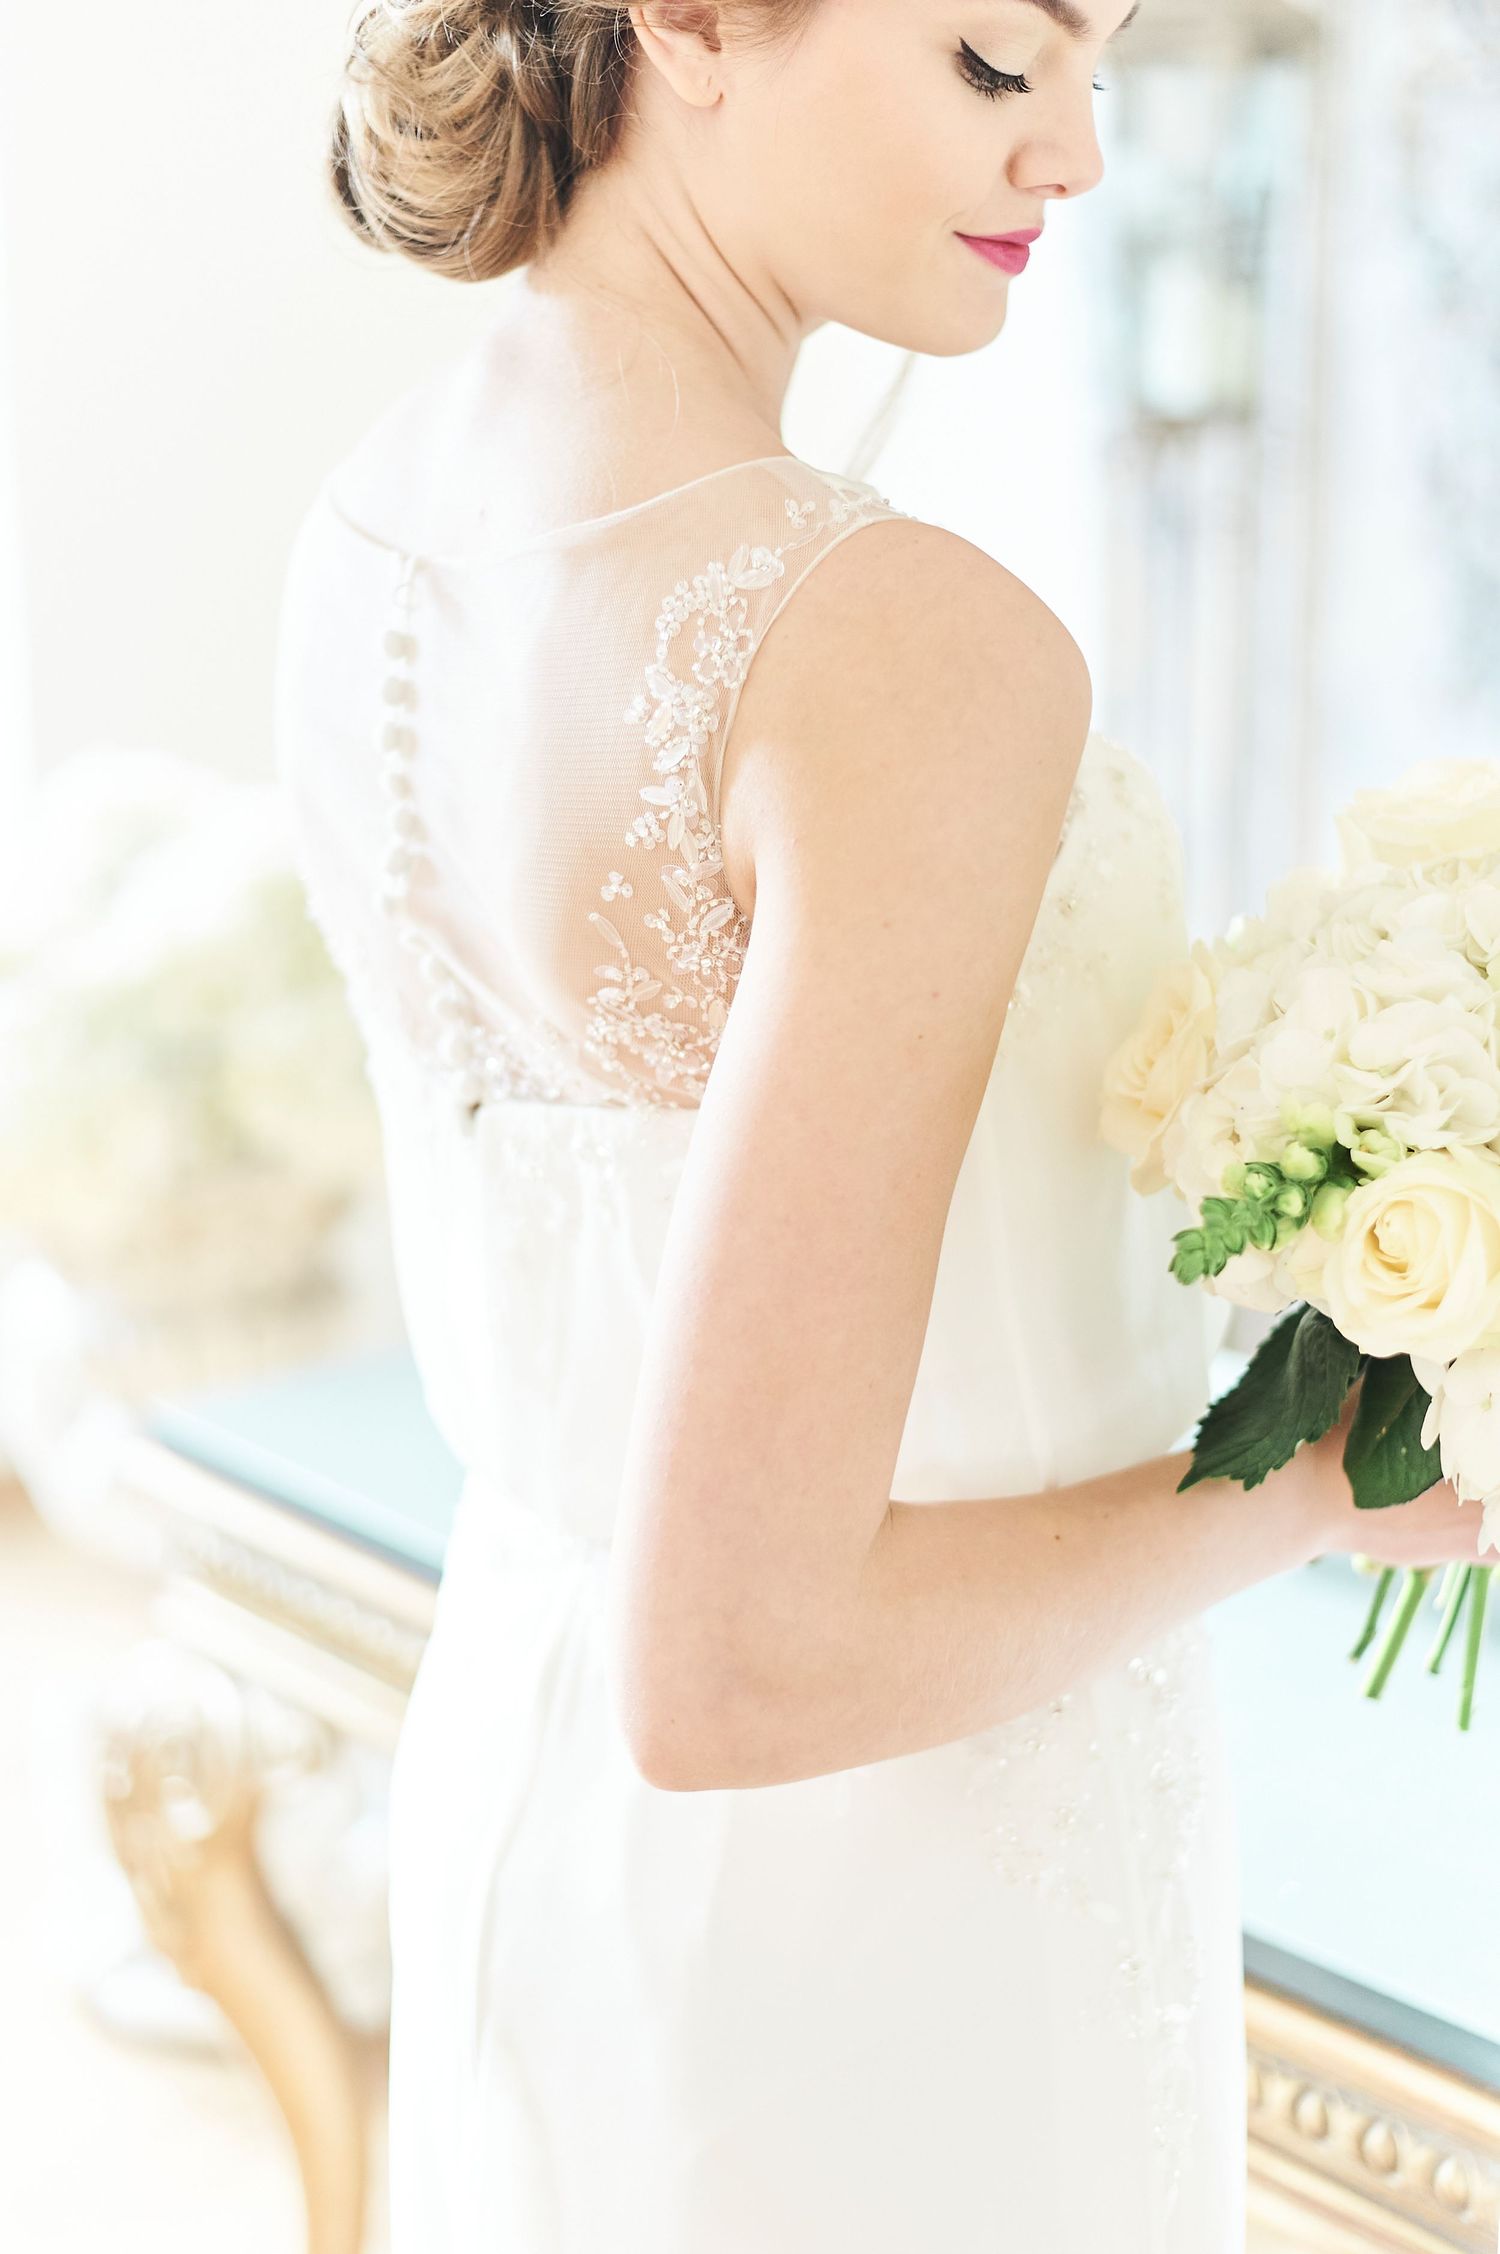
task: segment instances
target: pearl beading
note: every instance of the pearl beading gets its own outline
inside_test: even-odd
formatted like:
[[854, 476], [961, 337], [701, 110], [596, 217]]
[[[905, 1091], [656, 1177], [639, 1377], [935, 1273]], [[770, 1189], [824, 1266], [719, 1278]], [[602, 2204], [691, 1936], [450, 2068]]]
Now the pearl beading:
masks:
[[[605, 983], [586, 999], [587, 1021], [576, 1044], [550, 1018], [503, 1025], [483, 1009], [410, 907], [415, 877], [432, 852], [417, 801], [414, 773], [418, 748], [415, 610], [422, 555], [400, 554], [386, 627], [377, 743], [386, 837], [376, 887], [378, 905], [414, 957], [436, 1033], [430, 1062], [444, 1077], [460, 1127], [469, 1133], [482, 1106], [516, 1098], [617, 1110], [695, 1109], [712, 1066], [748, 945], [749, 925], [728, 893], [719, 826], [700, 759], [721, 726], [723, 694], [741, 687], [760, 637], [749, 625], [747, 596], [782, 579], [787, 550], [877, 516], [905, 516], [866, 482], [821, 473], [825, 504], [786, 496], [789, 537], [774, 548], [746, 543], [667, 592], [656, 620], [657, 652], [624, 718], [644, 728], [656, 778], [638, 792], [645, 808], [623, 835], [628, 850], [674, 850], [680, 859], [659, 871], [667, 905], [642, 919], [659, 936], [674, 977], [666, 982], [634, 959], [617, 922], [593, 909], [588, 915], [614, 951], [614, 960], [595, 966]], [[688, 622], [696, 626], [691, 680], [671, 670], [670, 647]], [[604, 902], [632, 898], [635, 885], [613, 868], [599, 891]], [[649, 1069], [631, 1071], [621, 1053]]]
[[[1121, 1941], [1106, 1986], [1085, 1991], [1079, 2023], [1087, 2032], [1110, 2015], [1141, 2048], [1152, 2122], [1152, 2161], [1158, 2211], [1165, 2219], [1175, 2205], [1200, 2115], [1189, 2038], [1202, 1995], [1203, 1958], [1192, 1920], [1190, 1863], [1207, 1802], [1203, 1748], [1185, 1689], [1190, 1672], [1203, 1665], [1204, 1635], [1198, 1623], [1184, 1623], [1151, 1644], [1117, 1672], [1058, 1695], [1033, 1711], [960, 1742], [968, 1796], [977, 1811], [994, 1872], [1004, 1885], [1026, 1888], [1065, 1913], [1114, 1931]], [[1110, 1872], [1108, 1891], [1097, 1874]]]
[[437, 1029], [431, 1061], [444, 1077], [461, 1128], [471, 1132], [478, 1109], [487, 1102], [513, 1098], [579, 1105], [619, 1106], [624, 1098], [583, 1078], [563, 1030], [540, 1017], [525, 1028], [502, 1026], [479, 1010], [471, 993], [444, 958], [443, 951], [410, 910], [413, 881], [420, 864], [431, 859], [429, 837], [416, 801], [414, 773], [418, 747], [416, 659], [419, 645], [413, 622], [422, 557], [409, 554], [401, 556], [382, 648], [389, 665], [382, 684], [377, 737], [387, 836], [376, 889], [380, 909], [396, 925], [399, 943], [412, 954], [426, 990], [426, 1008]]
[[[1139, 824], [1171, 824], [1152, 771], [1134, 753], [1098, 731], [1091, 731], [1079, 764], [1036, 922], [1007, 1009], [1007, 1020], [1028, 1018], [1055, 993], [1060, 980], [1087, 981], [1105, 968], [1119, 949], [1115, 919], [1102, 908], [1119, 866], [1132, 864], [1132, 843]], [[1140, 866], [1153, 869], [1151, 903], [1164, 916], [1180, 909], [1180, 880], [1173, 850], [1144, 857]], [[1134, 913], [1144, 905], [1138, 892], [1133, 895]]]

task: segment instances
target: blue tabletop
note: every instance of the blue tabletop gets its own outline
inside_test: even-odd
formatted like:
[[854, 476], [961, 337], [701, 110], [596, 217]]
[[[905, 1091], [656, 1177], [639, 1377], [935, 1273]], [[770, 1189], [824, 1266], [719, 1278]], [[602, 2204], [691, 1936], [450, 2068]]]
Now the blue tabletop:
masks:
[[[1500, 2091], [1500, 1946], [1496, 1933], [1495, 1873], [1500, 1864], [1500, 1648], [1486, 1638], [1469, 1731], [1456, 1727], [1462, 1634], [1450, 1640], [1439, 1675], [1425, 1670], [1438, 1619], [1428, 1596], [1378, 1700], [1362, 1695], [1372, 1653], [1350, 1661], [1374, 1587], [1343, 1558], [1330, 1557], [1246, 1589], [1207, 1612], [1238, 1804], [1247, 1972]], [[1382, 1625], [1394, 1611], [1394, 1586], [1382, 1613]]]
[[330, 1525], [435, 1581], [439, 1573], [464, 1473], [430, 1419], [413, 1356], [404, 1347], [317, 1362], [249, 1384], [153, 1399], [143, 1420], [148, 1433], [180, 1454], [292, 1510]]

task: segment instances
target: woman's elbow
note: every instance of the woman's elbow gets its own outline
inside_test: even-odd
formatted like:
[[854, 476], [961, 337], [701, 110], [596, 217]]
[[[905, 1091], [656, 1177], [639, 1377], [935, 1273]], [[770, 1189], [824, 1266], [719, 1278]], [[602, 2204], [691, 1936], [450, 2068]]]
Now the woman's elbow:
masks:
[[665, 1791], [683, 1792], [732, 1789], [785, 1781], [786, 1748], [776, 1720], [776, 1705], [763, 1692], [715, 1685], [652, 1685], [645, 1694], [619, 1700], [620, 1727], [632, 1766], [644, 1781]]

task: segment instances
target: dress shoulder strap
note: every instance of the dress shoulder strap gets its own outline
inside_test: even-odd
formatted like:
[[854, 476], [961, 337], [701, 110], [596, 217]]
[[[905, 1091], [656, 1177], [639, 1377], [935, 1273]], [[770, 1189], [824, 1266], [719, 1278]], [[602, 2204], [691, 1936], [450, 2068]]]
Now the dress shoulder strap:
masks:
[[645, 668], [644, 686], [625, 716], [645, 724], [658, 750], [656, 768], [676, 768], [690, 755], [703, 789], [703, 811], [715, 830], [724, 751], [741, 691], [761, 640], [794, 594], [825, 556], [865, 524], [910, 517], [870, 483], [790, 457], [770, 457], [756, 467], [770, 487], [747, 512], [741, 493], [727, 506], [723, 492], [714, 495], [702, 518], [702, 566], [663, 591], [654, 652]]

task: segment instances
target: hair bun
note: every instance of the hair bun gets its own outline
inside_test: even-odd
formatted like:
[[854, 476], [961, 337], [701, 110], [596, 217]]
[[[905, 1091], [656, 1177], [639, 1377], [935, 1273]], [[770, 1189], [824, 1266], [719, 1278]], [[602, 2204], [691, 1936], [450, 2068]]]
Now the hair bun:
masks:
[[492, 280], [537, 255], [562, 221], [576, 177], [611, 154], [623, 122], [634, 45], [625, 8], [607, 0], [363, 0], [352, 25], [348, 57], [332, 123], [329, 172], [342, 212], [361, 239], [460, 280]]

